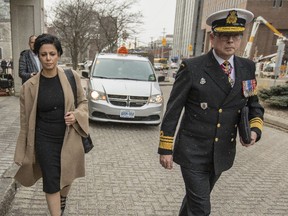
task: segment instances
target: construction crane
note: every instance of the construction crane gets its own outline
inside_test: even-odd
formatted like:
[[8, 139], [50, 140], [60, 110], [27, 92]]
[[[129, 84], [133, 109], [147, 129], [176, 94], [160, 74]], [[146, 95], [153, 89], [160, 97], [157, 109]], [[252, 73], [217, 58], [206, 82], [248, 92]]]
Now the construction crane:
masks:
[[252, 45], [254, 41], [255, 37], [256, 34], [260, 24], [262, 23], [264, 24], [278, 37], [276, 45], [278, 46], [276, 58], [275, 67], [275, 75], [277, 76], [280, 72], [280, 68], [282, 61], [284, 53], [285, 45], [285, 41], [287, 41], [287, 38], [266, 20], [261, 16], [258, 16], [254, 21], [253, 27], [252, 28], [251, 35], [247, 44], [244, 51], [243, 56], [245, 58], [250, 58], [251, 53]]
[[272, 32], [280, 38], [285, 38], [282, 33], [281, 33], [273, 26], [261, 16], [258, 16], [254, 21], [254, 23], [252, 29], [251, 34], [244, 51], [243, 57], [246, 58], [250, 58], [252, 46], [253, 43], [258, 29], [260, 24], [262, 23], [266, 25]]

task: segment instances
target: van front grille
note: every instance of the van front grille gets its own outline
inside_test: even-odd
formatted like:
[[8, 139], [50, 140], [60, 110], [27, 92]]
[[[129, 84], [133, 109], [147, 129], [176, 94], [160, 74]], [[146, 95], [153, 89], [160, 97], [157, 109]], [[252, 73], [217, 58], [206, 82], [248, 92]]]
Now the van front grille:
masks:
[[148, 103], [148, 97], [142, 96], [138, 96], [120, 95], [113, 95], [109, 94], [108, 97], [108, 102], [116, 106], [127, 107], [141, 107]]

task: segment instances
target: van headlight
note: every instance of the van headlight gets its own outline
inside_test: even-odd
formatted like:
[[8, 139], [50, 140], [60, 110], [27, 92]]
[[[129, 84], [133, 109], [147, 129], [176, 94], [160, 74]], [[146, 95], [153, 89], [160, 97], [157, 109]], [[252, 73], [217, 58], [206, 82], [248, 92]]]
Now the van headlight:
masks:
[[106, 100], [106, 96], [105, 93], [97, 91], [93, 90], [95, 91], [91, 91], [90, 94], [90, 98], [93, 100]]
[[152, 95], [149, 99], [149, 103], [155, 103], [159, 104], [163, 102], [163, 96], [159, 94], [155, 95]]

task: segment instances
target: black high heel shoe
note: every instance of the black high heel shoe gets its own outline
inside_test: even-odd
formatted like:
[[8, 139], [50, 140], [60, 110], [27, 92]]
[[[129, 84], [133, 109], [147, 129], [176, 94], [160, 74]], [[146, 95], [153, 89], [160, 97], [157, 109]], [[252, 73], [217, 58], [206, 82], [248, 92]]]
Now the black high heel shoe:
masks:
[[61, 212], [61, 216], [65, 215], [64, 214], [64, 209], [65, 211], [67, 197], [61, 196], [60, 195], [60, 200]]

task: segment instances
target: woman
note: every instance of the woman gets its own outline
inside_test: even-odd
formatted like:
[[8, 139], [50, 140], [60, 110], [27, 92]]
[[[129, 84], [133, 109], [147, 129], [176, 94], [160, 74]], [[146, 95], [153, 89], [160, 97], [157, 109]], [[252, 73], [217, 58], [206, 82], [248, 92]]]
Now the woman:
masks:
[[34, 52], [37, 54], [42, 65], [42, 70], [22, 85], [20, 93], [20, 131], [15, 152], [14, 162], [20, 166], [19, 170], [15, 176], [15, 179], [25, 186], [32, 186], [39, 178], [43, 177], [43, 190], [46, 195], [46, 199], [51, 216], [63, 215], [67, 196], [71, 185], [74, 179], [85, 176], [84, 163], [84, 151], [82, 143], [81, 136], [87, 136], [88, 132], [89, 124], [87, 112], [87, 101], [84, 94], [80, 78], [74, 70], [73, 72], [77, 86], [77, 108], [75, 108], [72, 89], [63, 69], [57, 66], [58, 61], [63, 52], [60, 42], [57, 37], [47, 34], [43, 34], [38, 36], [35, 42]]

